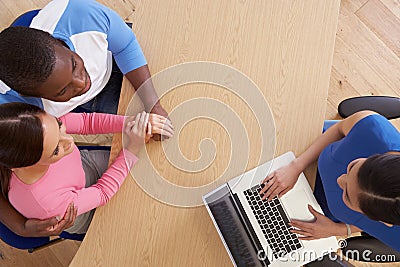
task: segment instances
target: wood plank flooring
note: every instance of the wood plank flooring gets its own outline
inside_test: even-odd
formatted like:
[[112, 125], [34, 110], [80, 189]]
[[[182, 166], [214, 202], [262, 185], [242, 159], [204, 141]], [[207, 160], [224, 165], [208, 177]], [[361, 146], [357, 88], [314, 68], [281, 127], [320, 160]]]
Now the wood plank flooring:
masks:
[[[339, 118], [337, 114], [337, 105], [343, 100], [349, 97], [365, 95], [379, 95], [400, 96], [400, 0], [342, 0], [338, 26], [328, 99], [327, 98], [326, 119], [332, 119]], [[65, 241], [32, 254], [9, 247], [0, 240], [0, 266], [68, 266], [79, 246], [79, 242]], [[7, 27], [13, 19], [27, 10], [43, 7], [49, 0], [27, 0], [21, 1], [1, 0], [0, 5], [0, 29]], [[118, 1], [105, 0], [101, 2], [117, 11], [123, 18], [130, 19], [134, 13], [135, 6], [131, 0]], [[400, 264], [373, 264], [353, 263], [358, 266], [400, 266]], [[400, 129], [400, 120], [395, 120], [394, 124]]]
[[[399, 53], [400, 45], [400, 1], [396, 0], [342, 0], [341, 4], [330, 84], [326, 114], [326, 119], [331, 119], [340, 118], [337, 114], [337, 107], [340, 102], [348, 97], [370, 95], [377, 95], [400, 96], [400, 57]], [[398, 119], [392, 122], [400, 129], [400, 120]]]
[[0, 240], [0, 266], [5, 267], [11, 266], [15, 267], [16, 266], [20, 267], [25, 266], [33, 267], [60, 266], [68, 266], [75, 254], [79, 247], [80, 242], [76, 241], [66, 240], [59, 243], [35, 252], [31, 254], [26, 251], [20, 250], [9, 246]]

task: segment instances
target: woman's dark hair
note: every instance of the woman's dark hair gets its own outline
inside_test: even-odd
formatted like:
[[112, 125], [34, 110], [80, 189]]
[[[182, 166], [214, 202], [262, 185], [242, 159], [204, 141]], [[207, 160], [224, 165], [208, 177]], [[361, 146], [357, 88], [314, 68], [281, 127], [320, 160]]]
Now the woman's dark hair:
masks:
[[364, 214], [373, 220], [380, 221], [396, 225], [400, 225], [400, 154], [383, 154], [369, 157], [361, 166], [358, 173], [358, 181], [361, 192], [358, 197], [360, 208]]
[[35, 89], [47, 79], [53, 71], [56, 60], [56, 56], [54, 46], [60, 44], [47, 32], [27, 27], [10, 27], [3, 30], [0, 34], [0, 79], [11, 88], [24, 95], [39, 96]]
[[27, 167], [35, 164], [40, 160], [43, 150], [43, 137], [44, 139], [42, 122], [38, 115], [46, 114], [43, 110], [35, 106], [23, 103], [7, 103], [0, 105], [0, 180], [1, 192], [4, 197], [7, 198], [9, 187], [9, 182], [11, 175], [11, 168]]

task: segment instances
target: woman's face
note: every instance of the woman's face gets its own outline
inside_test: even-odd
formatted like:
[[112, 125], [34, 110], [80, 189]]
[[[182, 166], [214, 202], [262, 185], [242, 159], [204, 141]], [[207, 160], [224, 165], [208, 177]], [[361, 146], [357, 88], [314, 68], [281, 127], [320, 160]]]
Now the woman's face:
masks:
[[348, 164], [347, 169], [347, 173], [340, 176], [337, 180], [338, 185], [343, 191], [342, 197], [345, 204], [351, 209], [362, 213], [361, 208], [360, 210], [359, 205], [358, 196], [361, 191], [358, 182], [358, 172], [363, 163], [366, 161], [366, 158], [361, 158], [355, 160]]
[[44, 136], [43, 147], [43, 152], [41, 158], [37, 164], [48, 165], [56, 162], [73, 151], [74, 147], [74, 144], [72, 136], [67, 134], [65, 126], [56, 118], [46, 113], [45, 115], [41, 115], [40, 118], [42, 122]]

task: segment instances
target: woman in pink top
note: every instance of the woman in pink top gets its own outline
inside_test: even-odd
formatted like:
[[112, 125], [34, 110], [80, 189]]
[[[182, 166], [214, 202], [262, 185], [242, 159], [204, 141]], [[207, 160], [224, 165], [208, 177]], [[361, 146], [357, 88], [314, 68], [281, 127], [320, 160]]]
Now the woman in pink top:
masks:
[[[138, 159], [136, 156], [146, 141], [155, 133], [171, 137], [173, 132], [170, 122], [165, 118], [156, 114], [140, 113], [134, 118], [107, 114], [93, 113], [70, 113], [58, 119], [46, 113], [38, 107], [22, 103], [7, 103], [0, 106], [0, 178], [2, 194], [7, 198], [17, 211], [27, 218], [45, 219], [56, 216], [62, 218], [72, 201], [77, 208], [78, 215], [73, 226], [65, 230], [71, 233], [82, 233], [86, 232], [96, 207], [101, 206], [108, 202], [120, 187], [130, 169]], [[81, 151], [76, 147], [70, 134], [98, 134], [122, 132], [123, 128], [127, 139], [126, 144], [112, 164], [107, 169], [109, 151]]]

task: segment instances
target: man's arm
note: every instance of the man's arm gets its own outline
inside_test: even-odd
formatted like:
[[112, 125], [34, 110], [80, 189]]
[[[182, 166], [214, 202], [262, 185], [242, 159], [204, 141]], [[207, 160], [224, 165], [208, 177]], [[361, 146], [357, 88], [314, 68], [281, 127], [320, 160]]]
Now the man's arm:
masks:
[[0, 196], [0, 222], [4, 224], [6, 226], [12, 231], [17, 234], [23, 236], [25, 225], [26, 218], [25, 218], [15, 210], [7, 200], [1, 195]]
[[[147, 112], [155, 113], [168, 118], [168, 113], [161, 107], [158, 96], [151, 81], [151, 80], [145, 83], [151, 76], [144, 54], [131, 28], [127, 26], [120, 16], [114, 11], [102, 5], [98, 5], [98, 8], [104, 11], [102, 16], [95, 18], [104, 20], [106, 30], [108, 45], [108, 49], [111, 51], [116, 62], [121, 71], [127, 78], [138, 93], [144, 105]], [[144, 87], [140, 88], [143, 84]]]
[[[127, 26], [124, 20], [113, 10], [97, 2], [75, 1], [76, 5], [73, 7], [69, 5], [75, 11], [85, 17], [86, 24], [91, 26], [91, 30], [95, 30], [106, 34], [108, 49], [112, 54], [120, 70], [128, 79], [138, 93], [144, 105], [147, 112], [155, 113], [168, 118], [168, 113], [161, 107], [158, 96], [151, 81], [146, 82], [151, 76], [146, 59], [137, 39], [131, 28]], [[141, 88], [142, 85], [146, 87]]]
[[2, 223], [12, 231], [18, 235], [26, 237], [36, 237], [45, 236], [58, 235], [64, 230], [72, 226], [76, 218], [77, 213], [77, 209], [71, 203], [66, 212], [64, 216], [61, 220], [57, 220], [57, 218], [51, 218], [46, 220], [42, 220], [30, 219], [28, 220], [15, 210], [9, 202], [0, 194], [0, 222]]
[[[142, 101], [144, 105], [146, 112], [154, 113], [162, 116], [169, 119], [168, 114], [165, 110], [161, 105], [159, 101], [159, 98], [154, 88], [153, 84], [151, 80], [144, 82], [151, 77], [148, 65], [143, 65], [145, 66], [140, 67], [125, 74], [126, 78], [128, 79], [135, 89]], [[157, 141], [163, 140], [164, 137], [169, 138], [164, 135], [154, 134], [153, 139]], [[167, 123], [172, 126], [171, 122]]]
[[168, 118], [168, 113], [164, 110], [160, 104], [158, 96], [154, 88], [152, 81], [150, 79], [147, 83], [143, 83], [151, 77], [148, 65], [143, 66], [129, 72], [125, 75], [137, 92], [143, 103], [146, 111], [147, 112], [155, 113]]

